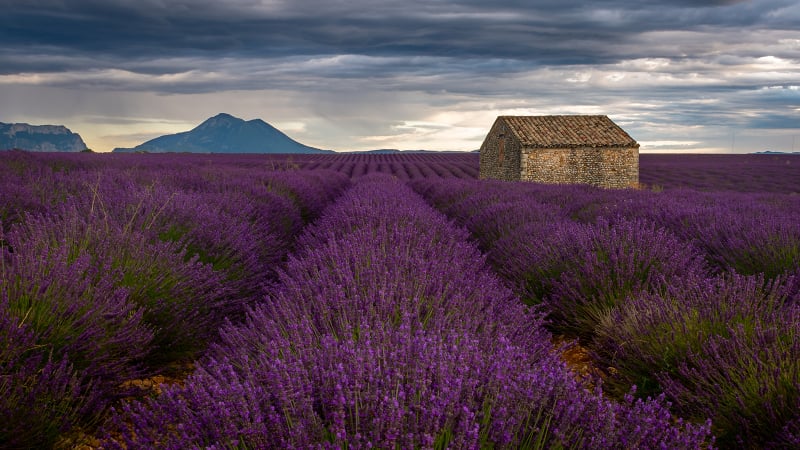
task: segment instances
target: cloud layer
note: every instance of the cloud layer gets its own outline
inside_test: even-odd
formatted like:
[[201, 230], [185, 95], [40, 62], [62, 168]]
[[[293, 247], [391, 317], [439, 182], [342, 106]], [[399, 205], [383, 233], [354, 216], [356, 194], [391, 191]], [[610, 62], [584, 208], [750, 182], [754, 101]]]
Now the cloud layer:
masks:
[[382, 1], [239, 0], [233, 1], [99, 0], [0, 0], [0, 121], [65, 122], [99, 150], [139, 143], [144, 136], [185, 130], [221, 110], [246, 118], [261, 117], [306, 144], [345, 151], [381, 147], [448, 149], [476, 149], [497, 114], [607, 113], [642, 143], [642, 150], [737, 151], [800, 150], [800, 4], [787, 0], [729, 1], [668, 1], [614, 0], [591, 2], [564, 0], [483, 2], [475, 0]]

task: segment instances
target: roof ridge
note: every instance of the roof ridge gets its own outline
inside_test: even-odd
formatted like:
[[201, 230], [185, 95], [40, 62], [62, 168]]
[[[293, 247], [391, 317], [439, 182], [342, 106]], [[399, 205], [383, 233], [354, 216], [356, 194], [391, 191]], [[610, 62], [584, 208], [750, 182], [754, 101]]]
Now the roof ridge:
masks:
[[507, 126], [520, 141], [522, 145], [529, 147], [550, 148], [603, 147], [623, 147], [640, 146], [636, 141], [606, 115], [547, 115], [543, 116], [498, 116], [497, 120], [505, 122]]

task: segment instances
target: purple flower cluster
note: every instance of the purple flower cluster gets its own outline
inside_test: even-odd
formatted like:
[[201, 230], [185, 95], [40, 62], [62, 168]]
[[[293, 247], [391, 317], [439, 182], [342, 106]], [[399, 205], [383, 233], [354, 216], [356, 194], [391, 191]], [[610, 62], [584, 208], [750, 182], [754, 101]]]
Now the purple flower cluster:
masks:
[[42, 344], [34, 328], [10, 313], [8, 294], [0, 297], [0, 444], [5, 448], [34, 448], [51, 446], [61, 433], [80, 421], [97, 419], [96, 412], [104, 406], [104, 402], [88, 380], [72, 367], [66, 355], [58, 356], [58, 352], [38, 351]]
[[797, 182], [800, 177], [800, 167], [797, 163], [797, 155], [787, 154], [776, 154], [770, 155], [752, 154], [640, 154], [640, 180], [644, 185], [659, 189], [688, 189], [708, 191], [798, 193], [800, 188]]
[[675, 191], [657, 193], [644, 191], [602, 190], [584, 186], [565, 186], [487, 181], [479, 182], [463, 180], [416, 181], [412, 186], [438, 208], [469, 229], [492, 259], [494, 242], [507, 235], [534, 232], [542, 224], [559, 228], [564, 219], [592, 225], [600, 219], [613, 223], [623, 219], [652, 221], [657, 228], [664, 228], [682, 241], [684, 247], [696, 247], [715, 272], [733, 272], [752, 275], [762, 273], [771, 278], [792, 273], [800, 266], [800, 201], [793, 195], [719, 192]]
[[475, 179], [478, 175], [478, 155], [473, 153], [406, 153], [370, 154], [346, 153], [344, 154], [325, 154], [303, 155], [294, 159], [290, 162], [297, 167], [308, 169], [321, 169], [334, 170], [344, 174], [351, 179], [357, 179], [365, 175], [377, 174], [390, 175], [402, 181], [415, 180], [430, 178], [448, 178]]
[[728, 193], [609, 191], [584, 187], [453, 180], [415, 181], [414, 188], [460, 224], [465, 224], [484, 248], [493, 267], [523, 299], [532, 304], [542, 304], [552, 330], [579, 338], [591, 350], [598, 368], [608, 368], [605, 389], [620, 398], [634, 385], [639, 396], [666, 395], [676, 412], [696, 422], [711, 418], [721, 446], [778, 446], [796, 439], [800, 385], [797, 331], [800, 327], [796, 309], [800, 302], [800, 209], [792, 195]]
[[[667, 187], [666, 191], [608, 191], [587, 187], [477, 181], [477, 155], [423, 154], [357, 155], [46, 155], [11, 151], [0, 155], [0, 447], [51, 447], [76, 425], [91, 432], [116, 404], [106, 426], [105, 447], [152, 448], [284, 447], [288, 448], [395, 447], [452, 448], [699, 448], [711, 446], [709, 418], [723, 447], [791, 448], [800, 441], [798, 344], [800, 284], [800, 199], [782, 193], [776, 180], [758, 180], [755, 167], [786, 175], [791, 167], [769, 157], [709, 161], [729, 169], [692, 169], [702, 158], [666, 167], [648, 182], [646, 169], [658, 159], [642, 157], [643, 181]], [[601, 388], [590, 388], [564, 365], [545, 328], [580, 337], [601, 368], [612, 367]], [[122, 382], [160, 372], [194, 357], [197, 371], [181, 386], [162, 387], [163, 395], [139, 402], [119, 403]], [[675, 190], [680, 186], [774, 192], [769, 194]], [[407, 181], [446, 217], [433, 210], [403, 182]]]
[[188, 362], [205, 352], [225, 320], [241, 321], [248, 304], [262, 299], [305, 223], [303, 217], [313, 218], [350, 184], [344, 176], [330, 172], [272, 173], [235, 166], [206, 167], [193, 159], [197, 170], [177, 170], [165, 159], [142, 161], [139, 167], [118, 159], [101, 160], [99, 155], [78, 155], [48, 158], [12, 152], [1, 159], [0, 171], [12, 174], [19, 190], [0, 190], [0, 197], [9, 199], [8, 192], [35, 192], [35, 208], [20, 202], [3, 205], [3, 217], [11, 221], [0, 223], [0, 442], [0, 447], [48, 447], [75, 425], [91, 430], [104, 415], [107, 404], [130, 392], [124, 382], [170, 370], [178, 362]]
[[699, 253], [687, 247], [672, 234], [647, 220], [622, 220], [611, 223], [602, 219], [593, 224], [574, 224], [566, 222], [557, 228], [547, 226], [547, 234], [541, 234], [537, 245], [520, 254], [520, 249], [525, 248], [530, 235], [511, 235], [497, 243], [493, 257], [507, 261], [502, 273], [510, 279], [526, 280], [522, 291], [533, 295], [539, 294], [544, 303], [553, 327], [563, 333], [589, 340], [594, 333], [595, 327], [616, 309], [623, 306], [628, 298], [651, 292], [660, 292], [668, 287], [692, 282], [697, 278], [703, 278], [706, 272], [705, 265]]
[[662, 402], [628, 399], [620, 404], [606, 399], [599, 390], [591, 390], [561, 363], [537, 310], [525, 307], [492, 275], [476, 247], [466, 241], [465, 231], [452, 225], [403, 184], [390, 178], [366, 176], [338, 199], [298, 241], [299, 247], [280, 274], [277, 289], [249, 311], [243, 324], [228, 324], [220, 331], [221, 338], [183, 387], [167, 387], [161, 397], [122, 406], [112, 422], [124, 438], [118, 443], [110, 433], [107, 445], [131, 448], [215, 448], [231, 446], [265, 448], [486, 448], [550, 447], [611, 448], [698, 448], [708, 439], [708, 427], [675, 422]]
[[153, 340], [152, 326], [146, 323], [142, 309], [129, 299], [129, 291], [117, 284], [107, 261], [96, 261], [88, 254], [42, 239], [23, 239], [23, 230], [12, 230], [10, 234], [0, 236], [8, 245], [0, 250], [0, 408], [0, 446], [19, 447], [49, 446], [59, 435], [77, 422], [88, 423], [95, 421], [118, 384], [127, 379], [134, 378], [144, 373], [143, 361]]
[[419, 182], [414, 186], [434, 203], [466, 226], [485, 248], [494, 267], [528, 304], [545, 303], [553, 329], [589, 340], [596, 324], [629, 296], [639, 293], [659, 290], [682, 279], [703, 276], [706, 271], [700, 253], [648, 219], [612, 216], [609, 220], [601, 216], [590, 223], [580, 223], [568, 218], [576, 213], [576, 205], [591, 204], [603, 192], [585, 187], [570, 187], [559, 192], [552, 186], [520, 186], [503, 183], [451, 182]]
[[713, 205], [699, 207], [680, 225], [672, 223], [671, 227], [682, 233], [705, 252], [710, 263], [722, 270], [751, 275], [762, 273], [771, 278], [792, 272], [800, 266], [800, 204], [796, 203], [797, 209], [791, 210], [784, 204], [771, 204], [771, 195], [765, 198], [751, 195], [717, 195], [711, 200]]
[[598, 348], [602, 349], [604, 362], [617, 368], [616, 378], [609, 379], [607, 385], [621, 382], [623, 386], [633, 382], [645, 387], [650, 391], [661, 390], [674, 401], [675, 409], [688, 418], [711, 417], [720, 444], [733, 447], [771, 447], [778, 444], [775, 439], [797, 438], [798, 404], [800, 400], [800, 327], [800, 308], [791, 300], [789, 285], [782, 280], [768, 282], [761, 276], [731, 275], [690, 286], [674, 287], [663, 293], [638, 297], [600, 326], [597, 334]]

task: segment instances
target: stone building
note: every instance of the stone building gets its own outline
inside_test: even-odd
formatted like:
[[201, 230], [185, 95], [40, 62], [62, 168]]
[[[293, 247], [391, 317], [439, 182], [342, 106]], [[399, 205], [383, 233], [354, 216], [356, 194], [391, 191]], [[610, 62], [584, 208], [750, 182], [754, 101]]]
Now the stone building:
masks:
[[605, 115], [562, 115], [558, 116], [498, 116], [480, 149], [480, 178], [490, 178], [511, 181], [531, 181], [545, 183], [581, 183], [607, 188], [626, 188], [638, 185], [639, 144]]

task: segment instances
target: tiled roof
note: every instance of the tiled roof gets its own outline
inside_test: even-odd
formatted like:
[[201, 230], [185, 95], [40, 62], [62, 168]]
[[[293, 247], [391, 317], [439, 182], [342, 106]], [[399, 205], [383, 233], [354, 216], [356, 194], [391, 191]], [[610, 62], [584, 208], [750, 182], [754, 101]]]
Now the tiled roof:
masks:
[[552, 148], [599, 147], [639, 147], [637, 142], [605, 115], [557, 115], [553, 116], [499, 116], [497, 120], [503, 120], [525, 147]]

